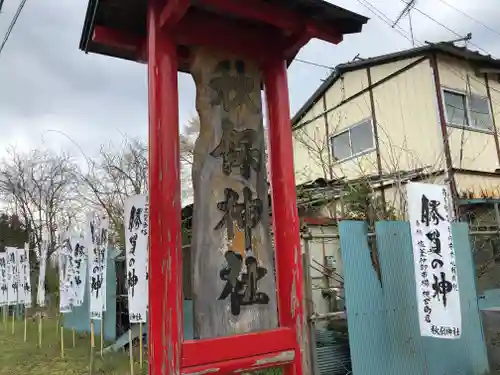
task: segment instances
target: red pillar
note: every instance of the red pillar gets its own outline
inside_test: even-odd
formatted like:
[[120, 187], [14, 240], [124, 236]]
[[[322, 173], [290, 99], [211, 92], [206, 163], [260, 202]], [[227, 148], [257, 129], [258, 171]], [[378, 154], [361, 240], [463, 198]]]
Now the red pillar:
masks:
[[150, 228], [149, 283], [149, 318], [148, 323], [149, 355], [149, 374], [159, 375], [180, 374], [181, 346], [183, 337], [182, 288], [181, 230], [180, 226], [181, 216], [180, 187], [179, 122], [178, 103], [177, 60], [176, 46], [173, 41], [159, 25], [160, 8], [155, 0], [150, 0], [148, 12], [148, 73], [149, 95], [149, 174]]
[[[264, 83], [268, 108], [269, 128], [269, 151], [272, 198], [272, 217], [275, 240], [278, 304], [280, 327], [292, 327], [296, 333], [297, 343], [294, 363], [290, 366], [295, 366], [295, 371], [287, 371], [287, 374], [302, 375], [303, 368], [302, 364], [305, 359], [307, 342], [306, 320], [304, 316], [303, 301], [303, 276], [301, 247], [299, 233], [299, 222], [296, 199], [291, 122], [290, 118], [286, 63], [280, 59], [272, 59], [264, 69]], [[309, 370], [305, 365], [304, 370]]]

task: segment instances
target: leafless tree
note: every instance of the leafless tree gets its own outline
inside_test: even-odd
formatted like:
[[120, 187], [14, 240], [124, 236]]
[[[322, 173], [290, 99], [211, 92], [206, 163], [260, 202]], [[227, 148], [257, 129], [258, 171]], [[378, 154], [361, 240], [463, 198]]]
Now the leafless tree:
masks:
[[56, 232], [70, 225], [75, 218], [75, 213], [81, 209], [76, 192], [78, 168], [76, 164], [69, 155], [56, 153], [49, 151], [34, 150], [27, 153], [19, 153], [14, 148], [10, 148], [7, 156], [0, 165], [0, 193], [2, 197], [22, 220], [31, 237], [31, 242], [40, 249], [44, 227], [48, 230], [50, 246], [48, 252], [49, 257], [56, 249]]
[[120, 146], [111, 145], [101, 148], [99, 156], [96, 160], [87, 159], [87, 171], [81, 174], [82, 185], [79, 191], [82, 199], [91, 209], [104, 211], [110, 220], [110, 238], [111, 242], [124, 248], [124, 229], [123, 225], [124, 215], [124, 203], [128, 197], [139, 194], [147, 194], [148, 188], [148, 152], [146, 144], [142, 141], [137, 139], [125, 139]]
[[195, 116], [185, 125], [179, 139], [180, 143], [181, 174], [182, 194], [182, 199], [184, 200], [189, 199], [192, 195], [192, 179], [191, 174], [194, 157], [194, 153], [195, 143], [200, 130], [200, 126], [199, 117]]
[[320, 134], [320, 129], [316, 128], [312, 129], [314, 124], [303, 127], [294, 131], [293, 135], [298, 145], [306, 150], [311, 162], [321, 169], [322, 176], [325, 180], [329, 180], [333, 178], [333, 174], [329, 154], [327, 137]]
[[[81, 174], [82, 186], [80, 190], [82, 199], [93, 209], [103, 210], [110, 219], [110, 241], [124, 249], [125, 240], [123, 223], [124, 217], [124, 203], [128, 197], [139, 194], [148, 194], [148, 149], [146, 143], [138, 139], [126, 139], [118, 146], [111, 144], [106, 147], [101, 147], [99, 156], [96, 160], [87, 159], [88, 168], [86, 172]], [[180, 153], [182, 177], [182, 194], [184, 199], [190, 195], [191, 183], [190, 170], [193, 158], [194, 143], [199, 129], [199, 122], [196, 117], [188, 123], [180, 137]]]

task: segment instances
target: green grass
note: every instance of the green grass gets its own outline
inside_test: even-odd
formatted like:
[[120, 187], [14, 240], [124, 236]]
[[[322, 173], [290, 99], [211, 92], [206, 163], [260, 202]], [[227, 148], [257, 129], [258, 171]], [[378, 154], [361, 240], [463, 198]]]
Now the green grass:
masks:
[[[96, 336], [93, 370], [89, 373], [90, 361], [90, 339], [88, 335], [75, 335], [75, 347], [73, 347], [73, 335], [71, 330], [64, 330], [64, 358], [61, 358], [61, 339], [56, 319], [43, 319], [42, 348], [38, 348], [38, 322], [27, 320], [27, 341], [24, 343], [24, 321], [16, 321], [14, 325], [14, 335], [12, 331], [12, 319], [5, 322], [0, 315], [0, 375], [64, 375], [102, 374], [119, 375], [130, 375], [130, 365], [128, 352], [107, 354], [101, 359], [99, 338]], [[141, 371], [139, 364], [135, 364], [134, 375], [140, 375], [147, 374], [147, 363], [145, 362]], [[134, 353], [134, 358], [138, 361], [138, 353]]]
[[[71, 330], [64, 330], [64, 358], [61, 357], [61, 343], [60, 330], [57, 319], [52, 318], [44, 319], [42, 326], [42, 349], [38, 348], [38, 321], [27, 319], [27, 342], [24, 341], [24, 320], [18, 320], [14, 321], [14, 333], [12, 333], [12, 319], [10, 318], [5, 322], [1, 313], [0, 316], [0, 375], [96, 375], [100, 374], [119, 375], [130, 375], [130, 363], [128, 352], [106, 354], [101, 359], [100, 352], [100, 343], [98, 335], [96, 335], [94, 360], [91, 373], [89, 372], [90, 362], [90, 338], [88, 334], [75, 334], [75, 347], [73, 347], [73, 335]], [[139, 358], [138, 348], [134, 353], [135, 364], [134, 369], [134, 375], [147, 375], [146, 352], [144, 356], [143, 370], [141, 370], [138, 362]], [[283, 375], [280, 367], [252, 373], [252, 375]]]

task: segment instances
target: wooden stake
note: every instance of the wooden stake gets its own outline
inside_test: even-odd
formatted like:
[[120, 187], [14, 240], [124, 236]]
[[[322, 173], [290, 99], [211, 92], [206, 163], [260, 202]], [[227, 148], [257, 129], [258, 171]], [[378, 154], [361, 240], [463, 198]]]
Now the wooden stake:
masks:
[[60, 330], [60, 334], [61, 340], [60, 338], [61, 344], [61, 358], [64, 358], [64, 328], [61, 324]]
[[101, 359], [103, 356], [103, 345], [104, 347], [103, 338], [104, 329], [103, 331], [104, 321], [104, 313], [100, 322], [100, 351]]
[[13, 309], [12, 316], [12, 334], [16, 333], [15, 332], [15, 312]]
[[91, 318], [90, 324], [91, 322], [91, 345], [90, 360], [89, 371], [89, 375], [91, 375], [93, 370], [94, 351], [95, 346], [94, 329], [94, 322]]
[[91, 320], [91, 348], [94, 348], [95, 346], [95, 340], [94, 333], [95, 329], [94, 320]]
[[73, 327], [72, 332], [73, 349], [74, 348], [76, 347], [76, 337], [75, 330]]
[[38, 337], [38, 345], [40, 349], [42, 346], [42, 313], [40, 313], [39, 316]]
[[27, 340], [27, 310], [25, 307], [24, 314], [24, 342], [28, 341]]
[[139, 323], [139, 329], [140, 333], [139, 337], [140, 343], [140, 353], [139, 351], [140, 359], [140, 367], [142, 370], [143, 366], [143, 330], [142, 323]]
[[133, 375], [134, 375], [134, 362], [133, 355], [132, 336], [132, 331], [133, 330], [129, 329], [129, 349], [130, 367], [130, 374]]

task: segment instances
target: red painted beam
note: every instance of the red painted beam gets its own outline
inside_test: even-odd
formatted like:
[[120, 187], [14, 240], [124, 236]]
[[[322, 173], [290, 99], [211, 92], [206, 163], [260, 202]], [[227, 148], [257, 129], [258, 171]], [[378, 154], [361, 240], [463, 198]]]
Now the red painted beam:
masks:
[[339, 44], [343, 39], [343, 35], [334, 28], [328, 25], [322, 24], [315, 24], [309, 23], [306, 27], [311, 38], [315, 38], [334, 44]]
[[304, 23], [302, 18], [298, 15], [288, 11], [285, 11], [279, 7], [270, 4], [263, 1], [249, 0], [197, 0], [195, 4], [206, 8], [210, 8], [216, 10], [221, 13], [260, 22], [266, 23], [283, 31], [293, 31], [300, 27]]
[[166, 4], [161, 12], [160, 17], [160, 27], [164, 27], [173, 28], [184, 16], [191, 5], [189, 0], [167, 0], [167, 4]]
[[184, 341], [182, 347], [182, 368], [186, 368], [207, 365], [216, 362], [223, 362], [235, 359], [242, 358], [260, 356], [266, 354], [294, 350], [296, 346], [295, 342], [296, 340], [294, 330], [289, 328], [280, 328], [276, 329], [253, 333], [208, 339]]
[[311, 34], [305, 29], [297, 33], [291, 35], [286, 38], [283, 47], [283, 56], [295, 56], [301, 48], [305, 46], [311, 39]]
[[270, 353], [256, 356], [234, 359], [222, 362], [215, 362], [203, 365], [185, 368], [182, 368], [181, 373], [183, 375], [218, 374], [235, 374], [248, 373], [272, 367], [284, 366], [284, 365], [292, 363], [295, 357], [295, 353], [293, 349], [286, 351]]
[[234, 54], [256, 60], [260, 59], [266, 59], [281, 53], [283, 44], [282, 37], [278, 32], [274, 33], [270, 30], [264, 30], [252, 28], [224, 18], [208, 18], [202, 13], [191, 12], [188, 16], [181, 20], [175, 29], [172, 33], [176, 41], [180, 45], [197, 46], [201, 45], [221, 49]]
[[294, 34], [302, 34], [300, 30], [307, 29], [309, 37], [323, 40], [335, 44], [342, 42], [342, 35], [333, 27], [322, 22], [305, 22], [304, 18], [299, 14], [284, 10], [278, 6], [272, 5], [264, 1], [248, 0], [196, 0], [195, 5], [199, 5], [205, 8], [216, 10], [221, 13], [251, 20], [267, 24], [277, 28], [285, 34], [293, 33]]
[[145, 39], [132, 34], [117, 30], [106, 27], [99, 26], [95, 26], [92, 37], [92, 42], [95, 43], [129, 51], [139, 51], [140, 47], [145, 43]]

